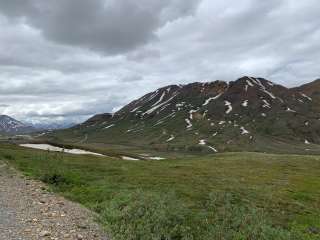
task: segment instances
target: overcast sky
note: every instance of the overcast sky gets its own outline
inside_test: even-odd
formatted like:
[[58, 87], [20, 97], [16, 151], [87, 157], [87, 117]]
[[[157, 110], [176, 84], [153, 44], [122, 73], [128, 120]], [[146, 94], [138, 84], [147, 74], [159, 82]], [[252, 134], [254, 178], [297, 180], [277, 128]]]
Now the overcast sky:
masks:
[[36, 121], [54, 120], [81, 121], [96, 113], [111, 112], [140, 96], [159, 87], [170, 84], [187, 83], [197, 81], [234, 80], [244, 75], [264, 77], [275, 82], [288, 86], [295, 86], [319, 78], [320, 54], [320, 0], [237, 0], [60, 0], [0, 0], [0, 114], [8, 114], [21, 120]]

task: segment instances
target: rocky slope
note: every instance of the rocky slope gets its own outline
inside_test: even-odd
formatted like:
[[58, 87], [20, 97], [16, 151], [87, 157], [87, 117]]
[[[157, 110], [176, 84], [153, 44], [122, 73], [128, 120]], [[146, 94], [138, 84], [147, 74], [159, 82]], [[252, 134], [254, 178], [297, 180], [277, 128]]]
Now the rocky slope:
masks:
[[295, 88], [287, 88], [262, 78], [243, 77], [233, 82], [218, 81], [205, 83], [194, 83], [186, 85], [173, 85], [162, 88], [148, 94], [132, 102], [114, 114], [104, 114], [95, 116], [84, 123], [67, 130], [55, 132], [52, 137], [68, 139], [72, 141], [77, 141], [87, 136], [88, 142], [95, 142], [129, 144], [151, 146], [163, 149], [204, 151], [217, 152], [223, 151], [244, 150], [267, 151], [272, 149], [283, 148], [289, 149], [298, 146], [307, 151], [314, 145], [320, 143], [320, 80]]

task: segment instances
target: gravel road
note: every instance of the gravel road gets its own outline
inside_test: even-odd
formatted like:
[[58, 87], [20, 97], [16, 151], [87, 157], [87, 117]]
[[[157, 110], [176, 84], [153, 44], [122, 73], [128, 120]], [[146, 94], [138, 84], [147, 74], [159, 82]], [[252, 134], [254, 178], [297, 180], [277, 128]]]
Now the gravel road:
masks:
[[47, 191], [45, 184], [37, 181], [27, 179], [16, 171], [0, 161], [0, 240], [36, 240], [40, 239], [57, 240], [108, 240], [99, 225], [94, 222], [94, 214], [80, 205], [69, 201], [61, 197]]

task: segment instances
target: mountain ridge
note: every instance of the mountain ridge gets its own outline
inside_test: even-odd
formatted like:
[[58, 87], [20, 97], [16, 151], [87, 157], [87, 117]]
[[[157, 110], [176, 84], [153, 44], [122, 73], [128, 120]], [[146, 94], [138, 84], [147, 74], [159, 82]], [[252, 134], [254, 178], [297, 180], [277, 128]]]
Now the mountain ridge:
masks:
[[35, 130], [33, 127], [23, 123], [7, 115], [0, 115], [0, 134], [10, 134], [8, 135], [16, 134], [20, 134], [29, 133], [35, 131]]
[[204, 83], [197, 82], [184, 85], [171, 85], [160, 88], [137, 99], [125, 106], [114, 114], [100, 114], [81, 124], [67, 130], [54, 132], [53, 136], [58, 138], [63, 136], [72, 141], [82, 138], [85, 134], [90, 142], [147, 145], [160, 148], [207, 151], [215, 152], [224, 151], [256, 149], [263, 151], [268, 148], [265, 144], [274, 144], [274, 139], [281, 139], [285, 143], [303, 144], [304, 147], [320, 143], [320, 118], [318, 101], [313, 101], [314, 93], [307, 95], [304, 91], [308, 85], [297, 88], [288, 88], [265, 79], [245, 76], [235, 81], [225, 82], [220, 80]]

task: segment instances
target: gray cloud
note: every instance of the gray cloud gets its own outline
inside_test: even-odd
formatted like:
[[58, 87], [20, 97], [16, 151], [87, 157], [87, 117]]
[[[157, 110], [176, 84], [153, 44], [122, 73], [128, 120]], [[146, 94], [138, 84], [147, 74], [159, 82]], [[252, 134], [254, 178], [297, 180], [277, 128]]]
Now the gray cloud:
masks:
[[54, 121], [59, 120], [80, 121], [96, 113], [113, 111], [137, 97], [164, 85], [197, 81], [226, 80], [233, 80], [244, 75], [261, 76], [287, 86], [295, 86], [319, 78], [320, 52], [320, 3], [315, 0], [296, 1], [292, 0], [272, 0], [268, 1], [250, 0], [235, 1], [231, 0], [145, 0], [138, 1], [124, 0], [67, 0], [12, 0], [8, 1], [0, 0], [0, 113], [14, 116], [22, 119]]
[[156, 38], [155, 31], [167, 23], [167, 22], [191, 13], [197, 7], [198, 0], [142, 0], [138, 1], [118, 0], [95, 0], [91, 1], [83, 0], [60, 0], [52, 1], [32, 0], [14, 0], [9, 2], [5, 1], [0, 1], [0, 10], [5, 15], [17, 18], [21, 18], [29, 24], [40, 30], [47, 39], [68, 45], [84, 47], [95, 50], [100, 50], [108, 54], [113, 54], [127, 52]]

